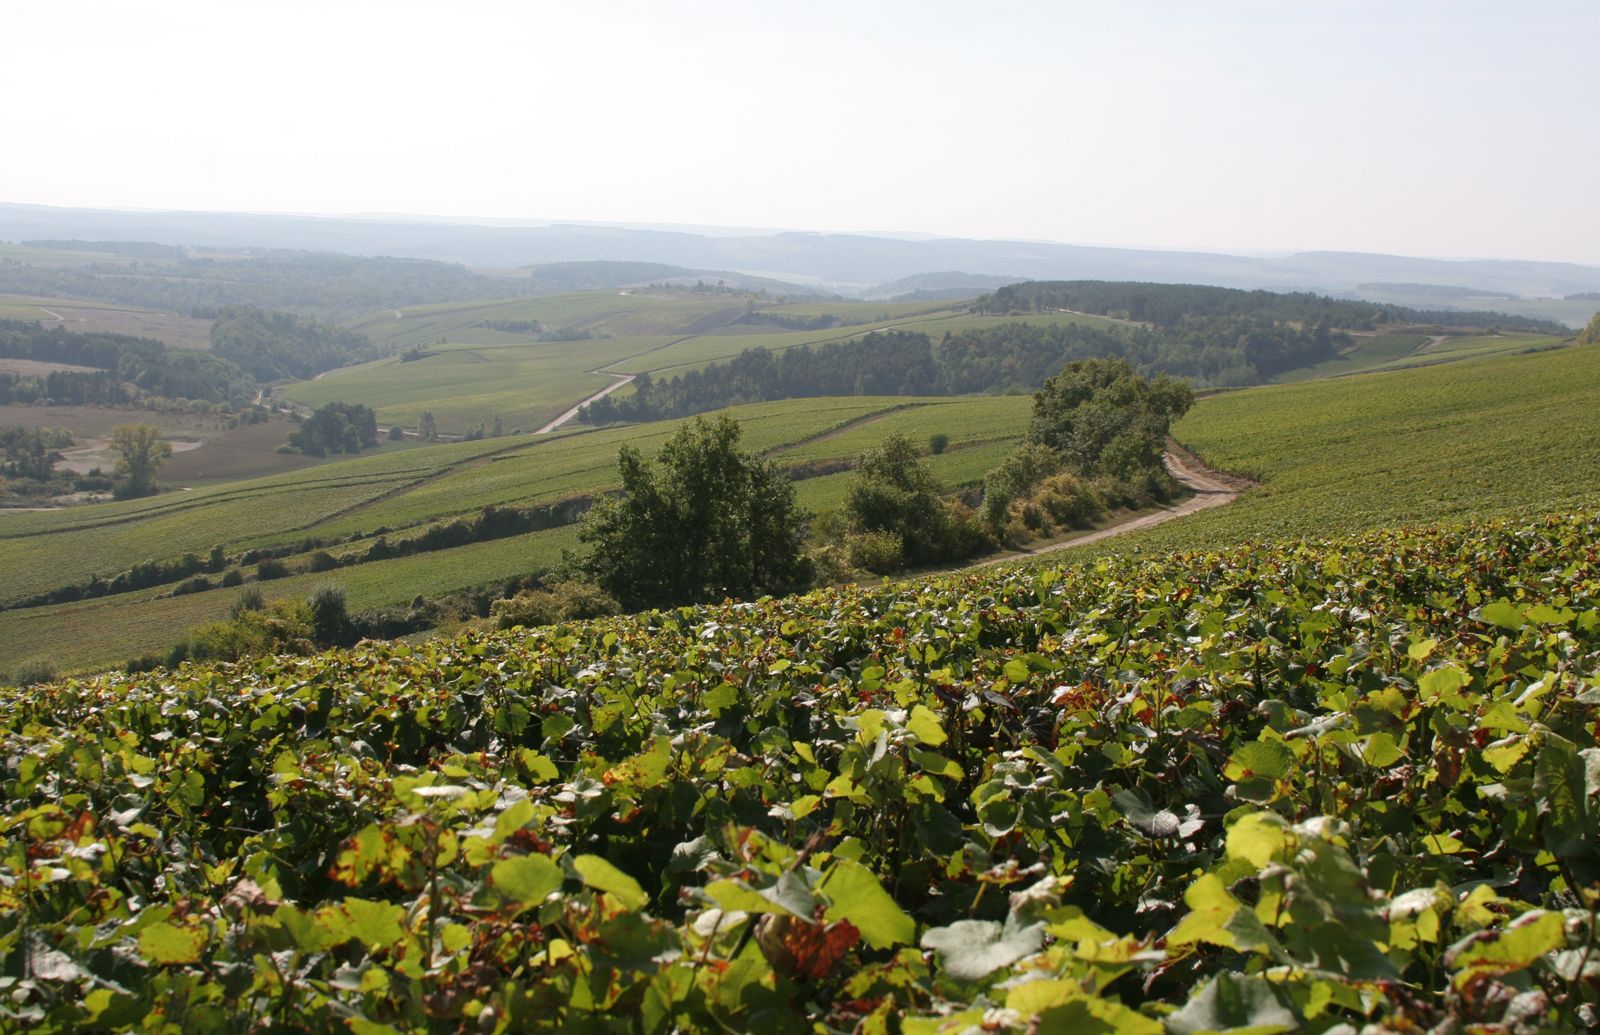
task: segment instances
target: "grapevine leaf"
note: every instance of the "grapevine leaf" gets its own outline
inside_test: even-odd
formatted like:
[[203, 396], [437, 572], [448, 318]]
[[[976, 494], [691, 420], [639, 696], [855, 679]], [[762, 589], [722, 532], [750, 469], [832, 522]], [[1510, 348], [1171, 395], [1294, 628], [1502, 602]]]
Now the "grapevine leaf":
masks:
[[824, 888], [831, 903], [824, 915], [828, 921], [847, 920], [855, 926], [869, 945], [880, 949], [911, 943], [915, 936], [915, 923], [883, 889], [876, 876], [865, 865], [846, 859], [837, 859], [830, 870]]

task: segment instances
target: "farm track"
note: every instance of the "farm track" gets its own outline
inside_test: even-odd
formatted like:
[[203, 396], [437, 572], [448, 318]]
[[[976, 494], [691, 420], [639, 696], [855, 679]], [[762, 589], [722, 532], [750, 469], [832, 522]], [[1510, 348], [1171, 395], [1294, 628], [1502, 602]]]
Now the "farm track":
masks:
[[1234, 501], [1241, 491], [1255, 483], [1208, 468], [1197, 456], [1173, 444], [1164, 455], [1165, 464], [1173, 477], [1192, 491], [1193, 495], [1173, 506], [1162, 508], [1074, 538], [983, 560], [958, 570], [969, 570], [1006, 562], [1023, 560], [1069, 548], [1087, 545], [1132, 532], [1150, 528], [1193, 513], [1226, 505]]

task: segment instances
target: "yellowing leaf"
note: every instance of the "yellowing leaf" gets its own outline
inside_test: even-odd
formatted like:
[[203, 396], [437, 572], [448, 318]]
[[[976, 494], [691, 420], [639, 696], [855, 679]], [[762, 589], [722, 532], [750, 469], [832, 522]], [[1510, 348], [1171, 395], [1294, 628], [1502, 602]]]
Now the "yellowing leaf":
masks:
[[906, 728], [923, 744], [933, 747], [943, 744], [947, 739], [937, 714], [921, 704], [912, 707]]
[[180, 927], [164, 921], [149, 924], [140, 933], [138, 942], [141, 954], [150, 962], [164, 965], [197, 963], [207, 939], [206, 933], [198, 928]]

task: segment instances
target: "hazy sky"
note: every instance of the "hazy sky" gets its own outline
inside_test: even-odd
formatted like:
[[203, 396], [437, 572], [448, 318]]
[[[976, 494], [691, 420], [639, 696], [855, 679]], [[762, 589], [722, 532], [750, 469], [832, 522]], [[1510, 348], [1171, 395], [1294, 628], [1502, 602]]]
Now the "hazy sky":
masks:
[[70, 206], [349, 213], [378, 212], [892, 231], [1243, 251], [1345, 249], [1442, 256], [1562, 259], [1600, 264], [1600, 83], [1592, 59], [1600, 39], [1600, 2], [1389, 0], [1173, 2], [879, 2], [549, 2], [486, 0], [5, 0], [0, 84], [6, 107], [0, 200]]

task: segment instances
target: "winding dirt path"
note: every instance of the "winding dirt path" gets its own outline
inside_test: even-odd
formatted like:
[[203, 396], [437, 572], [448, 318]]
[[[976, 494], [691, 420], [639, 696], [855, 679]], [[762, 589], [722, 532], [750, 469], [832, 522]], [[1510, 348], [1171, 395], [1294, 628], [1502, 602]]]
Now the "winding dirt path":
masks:
[[1199, 511], [1227, 505], [1237, 498], [1240, 491], [1255, 483], [1212, 470], [1191, 453], [1173, 444], [1164, 455], [1165, 464], [1173, 477], [1192, 491], [1193, 495], [1177, 504], [1066, 540], [983, 560], [966, 567], [975, 568], [998, 563], [1021, 560], [1073, 547], [1081, 546], [1158, 525]]

